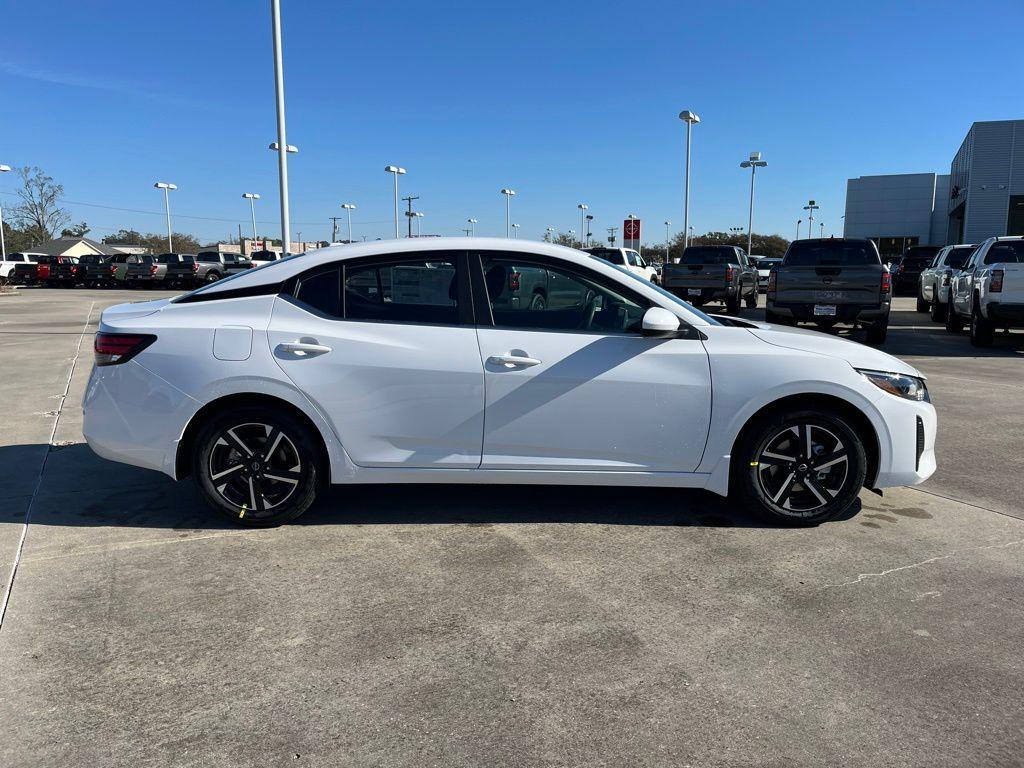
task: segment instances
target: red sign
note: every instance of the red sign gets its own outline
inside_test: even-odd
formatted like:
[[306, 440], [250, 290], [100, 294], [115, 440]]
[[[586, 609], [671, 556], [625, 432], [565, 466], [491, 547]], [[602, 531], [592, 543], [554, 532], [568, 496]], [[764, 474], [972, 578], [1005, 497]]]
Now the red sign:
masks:
[[624, 240], [641, 240], [641, 219], [628, 219], [623, 221], [623, 236]]

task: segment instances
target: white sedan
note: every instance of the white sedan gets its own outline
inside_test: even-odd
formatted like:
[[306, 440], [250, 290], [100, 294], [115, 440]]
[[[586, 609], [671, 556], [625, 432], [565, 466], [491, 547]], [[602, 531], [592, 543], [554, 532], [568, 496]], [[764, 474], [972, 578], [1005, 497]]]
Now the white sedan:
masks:
[[[84, 434], [93, 451], [106, 458], [160, 471], [176, 479], [191, 475], [212, 507], [243, 525], [272, 526], [299, 516], [327, 483], [455, 483], [626, 485], [709, 489], [781, 523], [810, 524], [844, 514], [862, 489], [921, 483], [934, 472], [936, 418], [922, 375], [910, 365], [872, 348], [819, 333], [732, 319], [718, 321], [625, 270], [571, 249], [543, 243], [475, 238], [382, 241], [324, 249], [275, 262], [171, 299], [114, 306], [104, 311], [95, 343], [96, 359], [84, 400]], [[519, 301], [515, 295], [541, 282], [545, 301]]]

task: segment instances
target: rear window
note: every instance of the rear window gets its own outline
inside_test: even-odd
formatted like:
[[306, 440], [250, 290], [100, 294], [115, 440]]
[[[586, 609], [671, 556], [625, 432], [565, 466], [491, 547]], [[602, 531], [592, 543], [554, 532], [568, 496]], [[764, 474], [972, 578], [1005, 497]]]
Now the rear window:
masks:
[[782, 262], [784, 266], [849, 266], [880, 265], [880, 260], [873, 246], [867, 241], [851, 241], [836, 239], [834, 240], [796, 241], [791, 244]]
[[905, 256], [907, 259], [917, 262], [930, 262], [938, 253], [941, 247], [935, 246], [920, 246], [907, 249]]
[[592, 256], [612, 264], [619, 265], [626, 264], [622, 252], [617, 249], [592, 249], [588, 251]]
[[739, 263], [735, 251], [731, 248], [708, 246], [689, 246], [684, 251], [680, 263], [689, 265], [698, 264], [720, 264]]
[[84, 255], [79, 258], [79, 263], [85, 265], [93, 265], [102, 263], [102, 257], [95, 255]]
[[945, 266], [955, 269], [962, 269], [967, 260], [974, 250], [974, 246], [967, 246], [954, 248], [946, 255]]
[[1007, 263], [1024, 263], [1024, 241], [1009, 241], [1005, 242], [997, 242], [991, 246], [985, 258], [984, 264]]

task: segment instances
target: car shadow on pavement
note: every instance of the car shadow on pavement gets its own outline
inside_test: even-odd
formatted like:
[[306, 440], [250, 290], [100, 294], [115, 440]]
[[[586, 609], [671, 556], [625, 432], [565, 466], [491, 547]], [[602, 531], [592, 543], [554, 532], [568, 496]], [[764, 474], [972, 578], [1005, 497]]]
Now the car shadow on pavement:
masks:
[[[401, 484], [335, 486], [322, 493], [317, 502], [293, 525], [355, 525], [553, 523], [577, 523], [642, 526], [775, 527], [716, 495], [704, 490], [610, 486]], [[83, 527], [99, 526], [185, 530], [234, 529], [232, 523], [207, 507], [191, 480], [176, 482], [161, 474], [100, 459], [82, 442], [51, 448], [38, 444], [0, 447], [0, 467], [21, 467], [18, 474], [0, 472], [0, 522], [21, 522], [27, 502], [32, 499], [31, 525]], [[849, 519], [861, 510], [859, 499], [841, 519]], [[36, 492], [38, 469], [45, 454], [45, 472]]]

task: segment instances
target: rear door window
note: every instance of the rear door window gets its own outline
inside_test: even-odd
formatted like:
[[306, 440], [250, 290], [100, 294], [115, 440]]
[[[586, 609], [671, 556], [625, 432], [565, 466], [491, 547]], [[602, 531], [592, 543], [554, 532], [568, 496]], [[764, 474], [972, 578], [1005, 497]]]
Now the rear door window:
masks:
[[420, 324], [457, 324], [459, 319], [457, 268], [455, 255], [439, 252], [426, 257], [406, 258], [391, 257], [355, 265], [345, 264], [343, 300], [345, 319]]
[[296, 299], [322, 314], [336, 318], [342, 317], [341, 300], [341, 270], [339, 266], [333, 265], [303, 276], [298, 280], [294, 293]]
[[837, 240], [828, 240], [796, 241], [791, 244], [783, 261], [783, 266], [789, 267], [812, 266], [860, 266], [881, 264], [877, 253], [868, 241], [847, 241]]
[[1011, 241], [999, 242], [997, 241], [991, 246], [986, 255], [984, 262], [986, 265], [998, 263], [1020, 263], [1024, 262], [1024, 241]]

